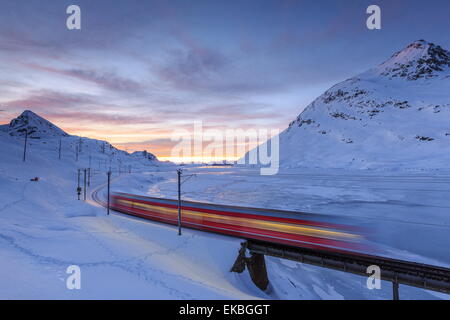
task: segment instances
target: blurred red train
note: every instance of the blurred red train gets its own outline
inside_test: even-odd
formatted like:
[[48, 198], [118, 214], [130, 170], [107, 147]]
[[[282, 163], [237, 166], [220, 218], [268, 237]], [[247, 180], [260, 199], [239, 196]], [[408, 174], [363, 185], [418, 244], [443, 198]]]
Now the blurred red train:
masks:
[[[218, 205], [187, 201], [182, 201], [181, 212], [181, 225], [184, 227], [233, 236], [247, 239], [251, 239], [300, 247], [315, 248], [336, 251], [365, 251], [364, 238], [357, 227], [330, 222], [338, 219], [335, 217], [318, 214], [277, 210]], [[174, 200], [157, 198], [121, 193], [114, 193], [111, 197], [111, 209], [143, 218], [176, 225], [178, 221], [178, 201]]]

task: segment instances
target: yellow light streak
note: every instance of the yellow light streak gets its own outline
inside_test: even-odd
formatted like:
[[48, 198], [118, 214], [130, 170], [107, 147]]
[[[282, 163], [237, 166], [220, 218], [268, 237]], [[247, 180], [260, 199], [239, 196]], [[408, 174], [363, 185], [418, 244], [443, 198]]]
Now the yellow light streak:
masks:
[[[357, 239], [361, 237], [359, 235], [343, 232], [326, 230], [318, 228], [301, 226], [288, 223], [250, 219], [249, 218], [235, 217], [189, 210], [183, 209], [182, 211], [182, 215], [201, 222], [204, 219], [211, 222], [226, 223], [232, 225], [257, 228], [265, 230], [283, 232], [293, 234], [319, 237], [323, 237], [329, 239], [340, 239], [344, 238]], [[145, 210], [167, 215], [172, 218], [176, 218], [178, 214], [177, 208], [169, 208], [126, 200], [119, 200], [117, 202], [141, 208]]]

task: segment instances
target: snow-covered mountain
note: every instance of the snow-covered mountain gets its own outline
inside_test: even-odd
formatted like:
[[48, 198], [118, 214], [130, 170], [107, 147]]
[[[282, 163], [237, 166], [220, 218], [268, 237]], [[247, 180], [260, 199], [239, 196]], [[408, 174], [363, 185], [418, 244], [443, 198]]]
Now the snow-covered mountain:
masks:
[[450, 162], [450, 52], [435, 44], [420, 40], [412, 43], [378, 66], [333, 86], [305, 108], [303, 112], [279, 135], [280, 147], [280, 168], [307, 167], [362, 168], [387, 168], [391, 169], [406, 168], [447, 168]]
[[0, 125], [0, 139], [7, 144], [14, 144], [23, 145], [25, 132], [28, 132], [29, 144], [28, 152], [33, 153], [33, 150], [45, 151], [52, 159], [57, 155], [59, 159], [59, 146], [61, 142], [61, 158], [73, 162], [86, 162], [95, 168], [95, 166], [107, 168], [109, 165], [113, 168], [126, 170], [129, 166], [138, 167], [142, 165], [156, 165], [160, 163], [155, 155], [147, 151], [138, 151], [131, 154], [123, 150], [118, 149], [106, 141], [70, 135], [52, 123], [33, 112], [28, 109], [16, 118], [12, 119], [9, 124]]
[[136, 151], [132, 153], [131, 154], [132, 157], [139, 158], [143, 158], [147, 159], [151, 161], [153, 161], [157, 160], [157, 157], [153, 154], [145, 150], [143, 151]]
[[38, 138], [61, 137], [66, 137], [69, 135], [58, 127], [35, 113], [29, 110], [25, 110], [22, 114], [12, 120], [9, 125], [2, 125], [1, 130], [6, 132], [12, 136], [24, 136], [27, 131], [30, 138]]

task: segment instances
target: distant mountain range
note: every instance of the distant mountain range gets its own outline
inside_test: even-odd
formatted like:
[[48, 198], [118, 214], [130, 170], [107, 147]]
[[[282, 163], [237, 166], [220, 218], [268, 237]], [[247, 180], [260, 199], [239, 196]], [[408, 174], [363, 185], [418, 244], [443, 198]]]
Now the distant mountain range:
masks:
[[48, 140], [52, 141], [58, 138], [62, 138], [68, 141], [75, 151], [77, 147], [81, 153], [83, 149], [88, 149], [95, 153], [108, 154], [121, 157], [125, 160], [128, 158], [136, 160], [142, 160], [156, 162], [158, 161], [157, 157], [153, 154], [147, 151], [137, 151], [130, 154], [127, 152], [116, 148], [108, 142], [89, 138], [70, 135], [54, 124], [33, 112], [29, 110], [26, 110], [16, 118], [12, 119], [9, 124], [4, 125], [0, 125], [0, 132], [4, 132], [7, 136], [14, 137], [24, 137], [27, 131], [29, 140]]

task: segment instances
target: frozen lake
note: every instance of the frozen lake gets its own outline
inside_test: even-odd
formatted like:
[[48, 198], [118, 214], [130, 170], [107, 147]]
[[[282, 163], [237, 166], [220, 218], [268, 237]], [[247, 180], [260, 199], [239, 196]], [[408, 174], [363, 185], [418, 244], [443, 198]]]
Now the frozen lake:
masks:
[[[348, 217], [357, 225], [368, 227], [373, 232], [371, 239], [381, 251], [381, 254], [392, 257], [448, 266], [450, 265], [450, 253], [447, 246], [450, 242], [450, 174], [443, 174], [410, 172], [412, 173], [329, 170], [310, 170], [285, 172], [270, 176], [261, 176], [256, 169], [205, 166], [207, 167], [189, 167], [183, 172], [186, 176], [196, 174], [182, 185], [182, 198], [187, 200], [254, 207], [300, 211]], [[176, 198], [176, 174], [172, 172], [145, 172], [138, 178], [134, 177], [136, 184], [130, 183], [126, 179], [118, 183], [126, 183], [128, 191], [132, 185], [134, 192], [157, 197]]]

